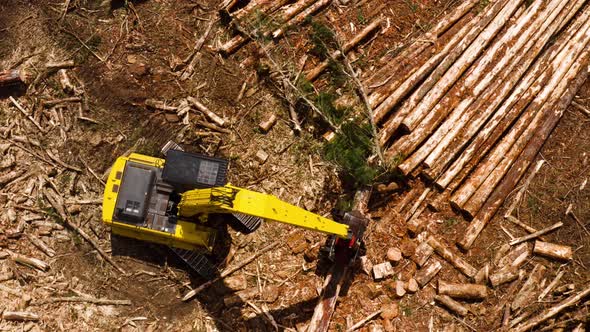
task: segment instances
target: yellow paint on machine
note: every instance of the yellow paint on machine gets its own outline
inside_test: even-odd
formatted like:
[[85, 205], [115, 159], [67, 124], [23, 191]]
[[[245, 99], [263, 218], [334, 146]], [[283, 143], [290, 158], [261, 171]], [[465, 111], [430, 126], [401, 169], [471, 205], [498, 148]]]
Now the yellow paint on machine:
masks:
[[105, 224], [111, 226], [113, 233], [119, 235], [145, 241], [157, 243], [189, 250], [205, 249], [212, 251], [216, 233], [213, 229], [201, 226], [193, 222], [178, 220], [175, 233], [164, 232], [120, 222], [113, 220], [117, 198], [123, 176], [123, 172], [127, 161], [131, 161], [151, 166], [162, 168], [166, 160], [138, 154], [132, 154], [128, 157], [119, 157], [115, 162], [112, 168], [106, 183], [103, 199], [102, 219]]
[[332, 234], [346, 239], [349, 235], [349, 226], [336, 222], [280, 200], [274, 196], [256, 192], [230, 185], [225, 186], [203, 189], [194, 189], [184, 193], [178, 206], [180, 216], [189, 217], [202, 213], [241, 213], [262, 218], [328, 234]]

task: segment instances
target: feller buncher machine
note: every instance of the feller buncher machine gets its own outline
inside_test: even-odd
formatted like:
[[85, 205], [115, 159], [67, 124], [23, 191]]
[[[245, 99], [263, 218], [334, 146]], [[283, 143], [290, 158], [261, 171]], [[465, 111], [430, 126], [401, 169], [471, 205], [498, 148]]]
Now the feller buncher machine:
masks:
[[252, 232], [265, 220], [283, 223], [328, 234], [322, 253], [338, 265], [351, 263], [362, 246], [362, 238], [367, 222], [357, 211], [338, 214], [339, 223], [280, 200], [274, 196], [237, 187], [227, 183], [228, 160], [182, 151], [178, 145], [170, 143], [163, 148], [164, 159], [138, 154], [118, 158], [112, 168], [105, 186], [102, 215], [103, 221], [110, 226], [113, 234], [168, 246], [177, 255], [192, 269], [203, 277], [209, 279], [216, 275], [217, 270], [209, 258], [214, 250], [218, 226], [214, 223], [226, 222], [234, 225], [238, 222], [238, 229], [244, 232]]

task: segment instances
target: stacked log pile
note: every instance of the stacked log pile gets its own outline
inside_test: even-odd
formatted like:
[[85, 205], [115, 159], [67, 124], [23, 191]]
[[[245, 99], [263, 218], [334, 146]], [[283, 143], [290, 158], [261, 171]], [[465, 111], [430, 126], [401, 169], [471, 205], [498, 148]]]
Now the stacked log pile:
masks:
[[228, 9], [224, 9], [225, 15], [231, 20], [231, 24], [237, 32], [235, 36], [218, 48], [219, 52], [224, 55], [229, 55], [234, 53], [241, 47], [250, 41], [251, 37], [259, 37], [276, 39], [282, 37], [287, 29], [300, 24], [309, 16], [314, 15], [331, 3], [331, 0], [300, 0], [290, 4], [288, 0], [273, 1], [257, 0], [252, 0], [244, 7], [231, 13]]
[[[408, 177], [423, 176], [436, 190], [429, 187], [421, 198], [422, 204], [449, 201], [454, 208], [473, 220], [458, 244], [464, 249], [468, 249], [520, 179], [559, 120], [588, 73], [590, 29], [590, 9], [585, 1], [533, 1], [529, 6], [523, 1], [498, 0], [491, 3], [476, 16], [473, 12], [473, 2], [467, 1], [446, 16], [425, 36], [409, 46], [381, 70], [364, 82], [369, 85], [369, 100], [379, 127], [379, 141], [390, 160], [401, 161], [396, 167]], [[439, 37], [433, 46], [422, 41]], [[423, 210], [415, 206], [408, 217]], [[425, 51], [429, 56], [421, 60], [415, 59]]]

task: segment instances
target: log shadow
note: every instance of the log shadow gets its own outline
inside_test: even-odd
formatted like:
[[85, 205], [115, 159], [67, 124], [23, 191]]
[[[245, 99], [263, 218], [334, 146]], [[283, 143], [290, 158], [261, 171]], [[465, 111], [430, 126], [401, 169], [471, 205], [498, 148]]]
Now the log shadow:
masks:
[[0, 100], [5, 99], [6, 99], [11, 96], [15, 98], [17, 98], [25, 95], [27, 91], [27, 86], [23, 83], [16, 83], [18, 84], [13, 84], [8, 86], [2, 87], [0, 87]]

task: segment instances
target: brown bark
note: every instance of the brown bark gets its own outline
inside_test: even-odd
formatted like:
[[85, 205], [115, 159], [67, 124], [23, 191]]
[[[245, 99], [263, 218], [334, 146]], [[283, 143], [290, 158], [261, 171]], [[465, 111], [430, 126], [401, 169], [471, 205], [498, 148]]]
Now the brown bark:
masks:
[[15, 321], [37, 321], [39, 320], [39, 316], [37, 314], [29, 312], [19, 311], [4, 311], [2, 314], [2, 319], [6, 320]]
[[518, 268], [526, 261], [531, 254], [531, 250], [528, 243], [523, 243], [515, 247], [514, 247], [498, 261], [497, 266], [502, 269], [507, 267]]
[[187, 97], [187, 100], [198, 110], [203, 113], [211, 120], [215, 122], [218, 126], [223, 127], [225, 124], [225, 120], [213, 112], [209, 110], [206, 106], [199, 102], [196, 98], [192, 97]]
[[454, 266], [460, 271], [467, 276], [471, 278], [475, 276], [477, 272], [475, 268], [456, 253], [452, 252], [446, 245], [444, 245], [431, 235], [427, 241], [430, 246], [434, 249], [434, 251]]
[[274, 125], [275, 124], [277, 120], [277, 116], [273, 113], [268, 119], [264, 121], [259, 124], [259, 129], [264, 133], [268, 132]]
[[520, 290], [515, 297], [511, 305], [512, 311], [516, 310], [524, 306], [529, 303], [535, 298], [535, 292], [538, 290], [541, 280], [543, 277], [546, 270], [545, 266], [538, 264], [532, 270], [528, 278]]
[[315, 13], [321, 9], [329, 4], [331, 0], [313, 0], [317, 1], [298, 14], [287, 22], [281, 27], [272, 33], [272, 37], [276, 39], [282, 36], [286, 32], [288, 28], [303, 23], [307, 18], [309, 16]]
[[413, 256], [412, 254], [411, 260], [415, 262], [418, 266], [423, 266], [428, 260], [434, 251], [434, 249], [425, 241], [418, 245], [414, 254]]
[[[381, 23], [383, 22], [383, 18], [379, 17], [372, 22], [368, 25], [360, 32], [342, 46], [342, 52], [339, 50], [334, 51], [330, 56], [331, 59], [338, 59], [342, 57], [342, 53], [346, 54], [353, 48], [355, 47], [364, 39], [375, 30], [381, 27]], [[326, 59], [318, 65], [306, 73], [306, 80], [310, 81], [314, 81], [329, 65], [330, 59]]]
[[48, 256], [51, 257], [55, 256], [55, 251], [48, 246], [47, 244], [37, 237], [31, 234], [27, 234], [27, 236], [33, 245], [43, 252]]
[[49, 270], [50, 266], [45, 262], [39, 259], [31, 257], [29, 257], [19, 254], [10, 251], [10, 255], [12, 259], [16, 262], [42, 271], [46, 271]]
[[[250, 36], [240, 34], [235, 36], [219, 48], [219, 52], [226, 56], [232, 54], [240, 48], [244, 44], [250, 39]], [[286, 22], [318, 0], [301, 0], [296, 3], [288, 8], [281, 14], [279, 14], [279, 22]], [[240, 27], [238, 22], [238, 30], [242, 33], [245, 31], [250, 31], [249, 27]]]
[[434, 259], [432, 259], [424, 266], [417, 272], [414, 278], [420, 286], [423, 287], [431, 281], [437, 273], [441, 270], [442, 266], [440, 262]]
[[[434, 164], [439, 162], [439, 158], [447, 159], [453, 156], [441, 156], [451, 143], [464, 145], [465, 142], [457, 143], [457, 137], [461, 137], [461, 131], [469, 125], [470, 121], [489, 117], [525, 72], [543, 48], [562, 20], [569, 11], [560, 11], [566, 3], [565, 1], [555, 8], [548, 8], [537, 15], [536, 19], [532, 22], [525, 19], [518, 19], [518, 24], [513, 26], [478, 61], [468, 72], [463, 86], [459, 92], [464, 96], [460, 103], [455, 107], [444, 121], [420, 148], [402, 163], [399, 167], [406, 175], [423, 161], [423, 166], [428, 169]], [[442, 107], [446, 109], [450, 108], [448, 100], [454, 94], [452, 89], [444, 99], [435, 109]], [[425, 170], [424, 174], [431, 179], [439, 175]], [[495, 65], [490, 65], [491, 59], [501, 56]], [[535, 13], [534, 9], [528, 13], [527, 18]], [[426, 127], [428, 132], [433, 131], [433, 127]], [[493, 67], [488, 71], [486, 67]], [[484, 108], [488, 113], [482, 112]], [[473, 131], [469, 137], [475, 134]], [[556, 18], [558, 14], [562, 15]]]
[[[425, 165], [437, 159], [441, 149], [447, 146], [467, 122], [471, 116], [479, 111], [481, 105], [477, 106], [472, 104], [481, 103], [495, 93], [498, 87], [511, 72], [513, 67], [520, 63], [535, 39], [532, 35], [536, 36], [543, 32], [545, 26], [552, 22], [553, 17], [544, 17], [533, 19], [542, 3], [538, 2], [527, 9], [527, 14], [510, 27], [477, 61], [465, 75], [465, 81], [459, 82], [447, 94], [416, 127], [409, 140], [413, 142], [411, 149], [414, 149], [434, 131], [425, 143], [398, 167], [404, 174], [408, 174], [418, 166], [427, 156], [429, 160]], [[502, 56], [490, 70], [486, 70], [490, 63], [498, 55]], [[445, 116], [444, 123], [436, 128]], [[532, 54], [530, 64], [537, 54]], [[485, 90], [489, 84], [493, 84], [489, 89]], [[544, 27], [539, 27], [540, 23], [544, 23]], [[459, 102], [458, 96], [464, 98]], [[513, 59], [515, 55], [518, 59]]]
[[549, 227], [543, 229], [531, 234], [522, 237], [516, 238], [510, 241], [510, 245], [514, 245], [533, 239], [538, 237], [562, 226], [563, 226], [563, 222], [558, 222]]
[[[426, 117], [430, 120], [435, 119], [440, 120], [440, 115], [435, 112], [430, 112], [433, 108], [465, 71], [478, 57], [488, 44], [506, 23], [521, 1], [510, 1], [506, 3], [497, 2], [490, 8], [502, 7], [496, 16], [490, 15], [485, 17], [462, 41], [459, 45], [439, 66], [414, 94], [406, 101], [393, 120], [384, 129], [380, 138], [380, 143], [385, 144], [399, 125], [406, 131], [414, 130], [421, 120]], [[406, 155], [422, 141], [417, 142], [412, 139], [404, 139], [396, 142], [391, 148], [391, 154], [397, 154], [401, 153]]]
[[560, 260], [573, 260], [573, 254], [572, 247], [563, 245], [536, 240], [534, 246], [533, 253], [553, 258]]
[[[502, 104], [482, 129], [480, 128], [486, 120], [485, 116], [475, 117], [469, 124], [461, 137], [456, 141], [460, 143], [451, 145], [440, 158], [435, 165], [430, 165], [429, 176], [436, 179], [435, 184], [441, 188], [449, 187], [452, 191], [493, 146], [495, 141], [499, 139], [516, 118], [521, 114], [525, 107], [535, 96], [540, 89], [546, 84], [549, 77], [558, 66], [556, 61], [552, 63], [557, 56], [563, 57], [567, 53], [562, 51], [569, 43], [570, 39], [575, 35], [578, 30], [588, 19], [588, 13], [585, 13], [563, 34], [553, 46], [546, 51], [527, 73], [507, 99]], [[473, 140], [460, 156], [445, 172], [441, 174], [444, 168], [467, 142], [472, 133], [477, 133]], [[496, 105], [490, 104], [480, 113], [487, 114], [493, 111]], [[567, 52], [571, 53], [571, 48]], [[506, 90], [510, 86], [505, 86]]]
[[514, 280], [518, 278], [519, 274], [519, 271], [515, 269], [511, 268], [505, 268], [494, 273], [489, 276], [489, 280], [492, 286], [495, 288], [503, 284]]
[[[405, 77], [398, 81], [394, 81], [384, 90], [389, 94], [383, 101], [383, 96], [375, 93], [370, 98], [371, 105], [380, 105], [375, 110], [375, 120], [378, 124], [399, 102], [404, 97], [430, 73], [428, 81], [421, 85], [419, 89], [413, 93], [411, 98], [402, 104], [401, 109], [384, 124], [379, 140], [383, 146], [397, 129], [400, 123], [417, 104], [428, 91], [459, 56], [462, 52], [477, 36], [500, 10], [502, 0], [487, 8], [481, 15], [468, 22], [445, 46], [442, 50], [433, 56], [428, 61], [415, 71], [410, 73], [409, 77]], [[436, 70], [430, 75], [434, 68]]]
[[16, 69], [14, 69], [10, 70], [0, 71], [0, 87], [11, 85], [20, 84], [24, 84], [26, 79], [24, 72]]
[[[588, 29], [583, 39], [574, 46], [575, 51], [560, 65], [560, 69], [552, 76], [549, 82], [531, 104], [510, 131], [494, 149], [484, 162], [480, 164], [464, 185], [456, 192], [451, 199], [452, 204], [463, 209], [472, 216], [479, 210], [492, 191], [527, 144], [529, 140], [533, 137], [551, 109], [550, 107], [556, 103], [567, 88], [569, 83], [577, 74], [581, 67], [578, 62], [573, 63], [590, 38], [590, 29]], [[588, 58], [589, 51], [584, 49], [580, 59]]]
[[430, 44], [427, 40], [431, 38], [435, 39], [441, 36], [446, 32], [458, 21], [468, 13], [478, 2], [477, 0], [470, 0], [462, 3], [438, 22], [439, 23], [426, 33], [415, 40], [398, 55], [388, 61], [387, 64], [380, 69], [373, 75], [364, 82], [365, 86], [369, 87], [382, 81], [393, 73], [397, 73], [401, 67], [405, 60], [415, 58], [424, 52]]
[[564, 310], [570, 307], [575, 305], [582, 299], [590, 295], [590, 287], [586, 287], [586, 288], [577, 294], [573, 295], [562, 301], [556, 305], [549, 308], [545, 310], [539, 315], [534, 317], [528, 321], [521, 325], [517, 326], [514, 330], [514, 332], [522, 332], [529, 331], [538, 325], [547, 320], [555, 316]]
[[435, 295], [434, 299], [438, 302], [440, 303], [453, 312], [461, 316], [466, 316], [469, 312], [467, 308], [460, 303], [454, 300], [450, 297], [446, 295]]
[[447, 295], [453, 298], [467, 299], [476, 300], [483, 300], [487, 295], [487, 288], [485, 285], [475, 284], [471, 284], [451, 283], [438, 279], [438, 294], [443, 295]]

